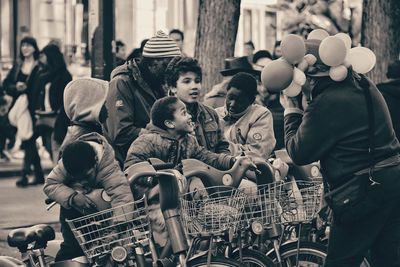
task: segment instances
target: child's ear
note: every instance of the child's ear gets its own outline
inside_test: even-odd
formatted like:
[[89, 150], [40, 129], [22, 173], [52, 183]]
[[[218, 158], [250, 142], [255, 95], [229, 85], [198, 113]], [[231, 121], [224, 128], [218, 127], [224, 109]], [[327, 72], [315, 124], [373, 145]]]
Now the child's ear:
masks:
[[165, 120], [164, 122], [165, 126], [169, 129], [174, 129], [175, 127], [175, 123], [173, 121], [169, 120]]

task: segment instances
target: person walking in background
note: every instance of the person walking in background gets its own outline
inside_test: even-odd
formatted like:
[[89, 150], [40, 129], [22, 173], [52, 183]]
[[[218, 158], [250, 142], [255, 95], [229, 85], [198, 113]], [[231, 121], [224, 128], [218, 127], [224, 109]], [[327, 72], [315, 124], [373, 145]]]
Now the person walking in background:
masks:
[[222, 82], [214, 85], [212, 89], [205, 95], [203, 103], [210, 107], [216, 108], [224, 106], [227, 92], [227, 86], [232, 77], [239, 72], [245, 72], [251, 74], [255, 76], [259, 76], [261, 71], [254, 70], [251, 64], [248, 62], [247, 57], [236, 57], [228, 58], [224, 60], [225, 68], [222, 70], [220, 72], [223, 77]]
[[175, 42], [171, 39], [162, 31], [158, 31], [155, 36], [146, 42], [143, 51], [143, 59], [132, 59], [125, 64], [114, 69], [111, 75], [111, 79], [106, 104], [109, 115], [108, 120], [104, 124], [105, 135], [114, 148], [117, 159], [122, 166], [131, 143], [137, 138], [141, 130], [145, 128], [150, 119], [150, 110], [153, 104], [156, 100], [165, 96], [166, 92], [163, 87], [165, 69], [173, 57], [181, 55], [181, 51]]
[[249, 63], [252, 64], [253, 64], [253, 55], [255, 48], [254, 44], [251, 40], [249, 41], [244, 43], [244, 56], [246, 56]]
[[379, 90], [382, 94], [386, 102], [389, 109], [389, 112], [391, 116], [393, 128], [394, 128], [397, 138], [400, 139], [400, 60], [397, 60], [390, 63], [388, 67], [387, 73], [386, 75], [389, 80], [387, 82], [379, 84], [377, 86]]
[[265, 107], [254, 103], [257, 93], [257, 81], [252, 75], [241, 72], [233, 76], [228, 84], [227, 91], [226, 103], [224, 107], [217, 108], [216, 110], [221, 119], [224, 133], [226, 138], [230, 143], [230, 150], [233, 156], [237, 156], [243, 153], [249, 156], [268, 159], [274, 148], [276, 143], [273, 128], [273, 120], [271, 112]]
[[126, 47], [125, 43], [120, 40], [117, 40], [116, 43], [116, 62], [116, 66], [119, 66], [125, 63], [126, 59]]
[[[10, 124], [8, 117], [8, 113], [12, 102], [12, 97], [5, 95], [0, 89], [0, 162], [5, 162], [10, 160], [9, 156], [6, 152], [6, 149], [12, 149], [15, 143], [16, 128]], [[7, 139], [8, 140], [7, 147], [6, 145]]]
[[175, 57], [168, 65], [165, 77], [166, 83], [170, 95], [176, 96], [185, 104], [194, 124], [194, 129], [196, 138], [199, 144], [209, 150], [216, 153], [230, 153], [229, 148], [229, 144], [224, 137], [217, 112], [213, 109], [199, 102], [199, 98], [201, 94], [202, 69], [196, 59], [188, 57]]
[[37, 83], [35, 84], [36, 110], [36, 122], [34, 128], [35, 136], [41, 136], [44, 144], [51, 156], [54, 162], [58, 162], [58, 150], [63, 141], [67, 131], [67, 128], [70, 122], [64, 111], [63, 96], [65, 87], [72, 79], [72, 77], [68, 70], [62, 53], [57, 45], [53, 44], [49, 44], [42, 49], [39, 60], [42, 66]]
[[182, 54], [182, 56], [186, 57], [188, 56], [184, 51], [184, 34], [181, 30], [177, 29], [172, 29], [169, 33], [169, 37], [177, 43], [178, 47], [179, 47]]
[[[33, 125], [35, 120], [34, 113], [35, 108], [34, 97], [34, 85], [37, 79], [38, 72], [39, 68], [38, 63], [39, 51], [35, 38], [27, 36], [22, 39], [20, 43], [20, 56], [18, 61], [12, 68], [3, 82], [3, 86], [6, 93], [14, 98], [14, 102], [17, 102], [19, 97], [21, 103], [15, 106], [22, 109], [20, 110], [12, 112], [17, 115], [12, 123], [17, 126], [19, 136], [23, 136], [23, 138], [21, 146], [25, 152], [22, 177], [16, 182], [17, 186], [28, 186], [28, 176], [31, 171], [32, 164], [34, 168], [35, 178], [33, 184], [44, 183], [44, 176], [39, 157], [36, 145], [36, 139], [33, 135]], [[20, 117], [19, 115], [27, 114], [23, 110], [26, 104], [21, 102], [27, 102], [27, 109], [29, 112], [29, 116]], [[21, 127], [28, 127], [23, 130]], [[30, 124], [25, 120], [30, 120]], [[23, 126], [22, 121], [25, 121]]]

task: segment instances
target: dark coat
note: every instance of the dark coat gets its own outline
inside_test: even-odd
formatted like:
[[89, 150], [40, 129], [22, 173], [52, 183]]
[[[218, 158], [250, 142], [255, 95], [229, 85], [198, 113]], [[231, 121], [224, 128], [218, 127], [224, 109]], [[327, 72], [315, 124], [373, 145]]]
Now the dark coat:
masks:
[[382, 94], [388, 106], [392, 121], [393, 127], [395, 131], [396, 135], [397, 138], [400, 139], [400, 79], [398, 79], [385, 83], [384, 83], [377, 85], [378, 88]]
[[37, 65], [33, 68], [27, 79], [26, 83], [28, 88], [23, 92], [17, 91], [16, 86], [18, 75], [21, 69], [22, 65], [21, 63], [15, 64], [7, 75], [3, 82], [3, 89], [8, 95], [12, 96], [15, 102], [19, 95], [23, 94], [27, 94], [28, 100], [28, 108], [30, 112], [32, 118], [34, 121], [34, 111], [36, 106], [35, 91], [34, 86], [37, 82], [39, 71], [39, 66]]
[[112, 145], [115, 151], [116, 157], [121, 166], [125, 160], [127, 152], [132, 142], [138, 137], [139, 133], [150, 122], [150, 111], [152, 106], [157, 99], [164, 96], [160, 88], [159, 92], [153, 90], [144, 78], [143, 70], [139, 68], [139, 61], [136, 58], [114, 69], [111, 75], [106, 105], [108, 110], [108, 118], [104, 125], [104, 133], [106, 137]]
[[313, 97], [312, 101], [303, 114], [291, 113], [285, 115], [285, 142], [287, 151], [294, 162], [299, 165], [305, 165], [320, 160], [323, 173], [329, 184], [334, 188], [345, 182], [356, 172], [369, 167], [368, 143], [368, 116], [364, 94], [360, 86], [370, 86], [371, 93], [374, 110], [375, 124], [374, 140], [375, 144], [375, 163], [385, 159], [399, 152], [400, 146], [393, 129], [388, 109], [382, 96], [377, 89], [375, 85], [366, 78], [350, 71], [348, 76], [343, 82], [334, 82], [328, 77], [319, 78], [313, 90]]
[[65, 86], [72, 80], [72, 76], [67, 69], [60, 69], [55, 72], [50, 72], [44, 71], [39, 74], [37, 81], [35, 85], [35, 92], [34, 96], [36, 105], [35, 110], [44, 110], [45, 108], [44, 101], [45, 103], [45, 87], [47, 83], [50, 83], [49, 96], [50, 105], [52, 110], [57, 114], [56, 121], [54, 127], [54, 138], [57, 142], [61, 144], [66, 134], [70, 121], [65, 113], [63, 102], [63, 97]]

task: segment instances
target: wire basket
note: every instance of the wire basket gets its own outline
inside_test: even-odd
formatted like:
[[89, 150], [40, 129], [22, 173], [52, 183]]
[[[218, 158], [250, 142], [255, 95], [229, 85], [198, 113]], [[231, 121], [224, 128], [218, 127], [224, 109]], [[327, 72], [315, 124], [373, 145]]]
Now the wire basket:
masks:
[[217, 186], [197, 190], [182, 195], [180, 200], [181, 202], [181, 214], [183, 225], [188, 235], [218, 235], [229, 229], [230, 233], [235, 233], [242, 214], [246, 199], [246, 195], [242, 191], [235, 188], [223, 186]]
[[140, 244], [144, 247], [148, 246], [151, 235], [147, 204], [145, 197], [141, 198], [143, 199], [88, 215], [75, 219], [67, 221], [75, 237], [86, 256], [90, 261], [99, 256], [111, 253], [112, 249], [117, 246], [122, 246], [129, 252], [134, 244]]
[[316, 217], [320, 207], [320, 204], [323, 193], [323, 185], [322, 180], [318, 179], [311, 181], [276, 182], [263, 186], [257, 190], [257, 196], [248, 196], [241, 225], [245, 222], [250, 223], [255, 220], [263, 223], [263, 225], [276, 224], [299, 223], [309, 222]]

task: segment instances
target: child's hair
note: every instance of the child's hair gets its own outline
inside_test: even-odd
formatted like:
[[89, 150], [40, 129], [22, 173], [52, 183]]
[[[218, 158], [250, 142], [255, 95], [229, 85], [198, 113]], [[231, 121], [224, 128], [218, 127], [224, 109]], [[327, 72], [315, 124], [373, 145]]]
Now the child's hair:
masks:
[[96, 163], [96, 153], [94, 149], [91, 145], [86, 142], [82, 141], [74, 141], [66, 146], [63, 151], [62, 157], [62, 161], [65, 168], [68, 173], [73, 176], [80, 174], [84, 171], [88, 170], [94, 167]]
[[174, 119], [174, 114], [176, 110], [176, 104], [177, 104], [179, 100], [177, 97], [173, 96], [168, 96], [157, 100], [153, 105], [151, 109], [151, 118], [153, 125], [154, 125], [165, 130], [167, 129], [167, 128], [164, 121], [169, 120], [173, 121]]
[[167, 86], [174, 87], [176, 88], [177, 82], [181, 74], [191, 72], [195, 73], [200, 79], [201, 82], [202, 78], [202, 70], [197, 60], [193, 58], [189, 57], [182, 57], [178, 56], [174, 58], [173, 58], [168, 65], [165, 72], [165, 82]]
[[257, 89], [257, 82], [255, 78], [251, 75], [247, 73], [242, 72], [238, 72], [240, 73], [235, 74], [230, 81], [227, 86], [227, 91], [229, 91], [231, 87], [234, 87], [241, 91], [246, 92], [245, 96], [246, 95], [252, 98], [256, 96], [258, 92]]

